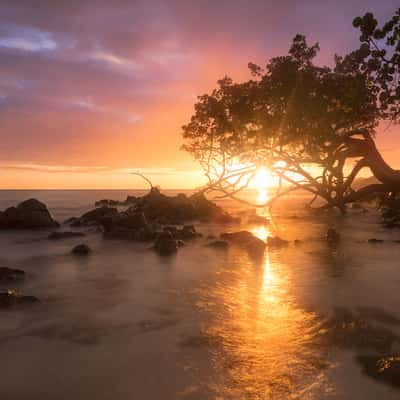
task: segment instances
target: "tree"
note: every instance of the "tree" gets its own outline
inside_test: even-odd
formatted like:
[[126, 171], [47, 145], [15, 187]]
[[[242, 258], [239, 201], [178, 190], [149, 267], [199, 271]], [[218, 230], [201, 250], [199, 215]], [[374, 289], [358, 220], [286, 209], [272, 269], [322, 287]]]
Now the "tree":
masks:
[[[249, 62], [252, 79], [242, 83], [234, 83], [228, 76], [217, 82], [218, 86], [211, 94], [200, 96], [195, 106], [195, 112], [188, 124], [183, 127], [184, 149], [191, 153], [202, 166], [209, 181], [204, 191], [218, 191], [221, 197], [230, 197], [240, 200], [240, 192], [248, 186], [260, 166], [266, 166], [279, 179], [276, 195], [261, 207], [271, 205], [276, 199], [293, 191], [302, 189], [314, 194], [312, 202], [317, 198], [323, 199], [328, 207], [338, 207], [343, 213], [347, 203], [359, 200], [372, 193], [400, 191], [400, 172], [394, 170], [386, 164], [375, 146], [374, 137], [378, 124], [385, 118], [397, 123], [399, 116], [400, 93], [398, 87], [399, 57], [399, 12], [380, 29], [371, 13], [354, 20], [354, 25], [361, 30], [361, 47], [345, 57], [335, 56], [334, 68], [315, 65], [314, 60], [319, 48], [318, 44], [308, 45], [304, 36], [299, 35], [295, 37], [287, 55], [272, 58], [264, 68]], [[353, 184], [361, 170], [366, 167], [370, 168], [375, 177], [382, 183], [355, 190]], [[392, 49], [389, 59], [387, 50], [381, 50], [382, 45]]]

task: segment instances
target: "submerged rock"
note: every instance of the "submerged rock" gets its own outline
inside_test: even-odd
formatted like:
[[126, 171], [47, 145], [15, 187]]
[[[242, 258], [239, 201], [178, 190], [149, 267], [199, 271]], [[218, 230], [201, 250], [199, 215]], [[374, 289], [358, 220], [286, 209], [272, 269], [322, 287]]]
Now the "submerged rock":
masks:
[[71, 253], [77, 255], [88, 255], [92, 251], [90, 247], [88, 245], [84, 244], [79, 244], [72, 249]]
[[21, 203], [16, 207], [11, 207], [0, 213], [0, 229], [25, 229], [48, 228], [58, 227], [59, 225], [51, 216], [45, 204], [35, 199], [30, 199]]
[[270, 247], [281, 247], [286, 246], [290, 243], [288, 241], [283, 239], [278, 236], [272, 237], [273, 236], [269, 236], [268, 238], [267, 236], [267, 246]]
[[59, 240], [71, 238], [76, 237], [81, 237], [85, 236], [85, 234], [81, 232], [65, 231], [54, 231], [49, 234], [48, 237], [49, 240]]
[[178, 246], [176, 240], [175, 240], [170, 232], [167, 231], [165, 232], [160, 233], [155, 242], [154, 247], [154, 248], [158, 254], [163, 255], [169, 255], [173, 254], [177, 252]]
[[7, 290], [9, 291], [0, 292], [0, 308], [5, 308], [17, 305], [25, 305], [37, 303], [39, 302], [39, 299], [34, 296], [19, 295], [13, 290]]
[[188, 240], [196, 238], [200, 236], [201, 236], [201, 234], [197, 232], [194, 226], [195, 225], [185, 225], [180, 229], [175, 226], [167, 226], [163, 228], [163, 230], [170, 233], [175, 240]]
[[222, 233], [220, 236], [221, 239], [231, 242], [245, 249], [250, 253], [254, 255], [258, 255], [263, 253], [266, 247], [266, 243], [249, 232], [247, 231], [238, 231], [240, 232], [226, 233]]
[[358, 356], [357, 361], [361, 364], [363, 368], [363, 372], [367, 375], [383, 383], [389, 384], [395, 387], [400, 388], [400, 355], [394, 355], [380, 356], [377, 355], [373, 356]]
[[374, 244], [383, 243], [384, 241], [385, 240], [375, 238], [371, 238], [366, 241], [369, 243]]
[[335, 229], [331, 228], [329, 228], [326, 235], [326, 240], [327, 238], [328, 243], [333, 244], [338, 243], [340, 240], [340, 235]]
[[25, 272], [22, 270], [18, 269], [14, 269], [6, 267], [0, 267], [0, 282], [9, 281], [14, 281], [23, 280], [25, 277]]
[[225, 240], [216, 240], [212, 242], [211, 242], [206, 245], [208, 247], [210, 247], [218, 249], [227, 249], [229, 247], [229, 243]]

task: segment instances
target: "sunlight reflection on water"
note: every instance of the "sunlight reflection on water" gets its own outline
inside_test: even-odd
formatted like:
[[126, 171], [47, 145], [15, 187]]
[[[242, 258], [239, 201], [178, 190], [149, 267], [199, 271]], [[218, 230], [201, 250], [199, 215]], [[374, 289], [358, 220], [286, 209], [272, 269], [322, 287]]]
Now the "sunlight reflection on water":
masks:
[[[238, 251], [232, 254], [226, 267], [219, 276], [219, 282], [213, 287], [204, 288], [202, 296], [209, 300], [202, 303], [204, 309], [212, 318], [204, 334], [220, 345], [213, 350], [213, 366], [216, 376], [225, 378], [221, 381], [217, 379], [211, 387], [219, 399], [292, 399], [317, 398], [330, 390], [324, 372], [326, 362], [322, 360], [320, 352], [313, 345], [313, 340], [316, 334], [315, 314], [304, 310], [296, 306], [290, 293], [291, 281], [290, 268], [267, 251], [262, 260], [254, 260]], [[264, 238], [268, 232], [268, 228], [257, 228], [259, 236]]]

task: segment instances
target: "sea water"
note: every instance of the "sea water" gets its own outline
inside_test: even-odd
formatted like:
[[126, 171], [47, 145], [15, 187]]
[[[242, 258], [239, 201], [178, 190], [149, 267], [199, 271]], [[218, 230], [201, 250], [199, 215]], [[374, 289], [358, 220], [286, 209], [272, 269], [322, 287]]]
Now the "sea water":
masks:
[[[269, 225], [246, 224], [236, 225], [196, 224], [203, 237], [186, 244], [174, 257], [162, 258], [150, 249], [150, 244], [102, 239], [101, 233], [89, 232], [85, 237], [54, 241], [47, 240], [48, 231], [0, 231], [0, 266], [25, 269], [27, 276], [23, 283], [10, 285], [23, 294], [34, 295], [41, 299], [40, 305], [0, 312], [0, 399], [94, 399], [98, 400], [151, 399], [399, 399], [400, 391], [368, 377], [357, 359], [361, 355], [396, 353], [400, 348], [395, 338], [389, 350], [381, 342], [400, 335], [400, 245], [394, 241], [400, 238], [400, 231], [383, 229], [378, 212], [351, 211], [347, 216], [305, 213], [302, 197], [293, 197], [277, 205]], [[0, 209], [34, 196], [45, 203], [59, 222], [93, 208], [95, 201], [104, 198], [123, 200], [126, 196], [145, 193], [130, 191], [1, 191]], [[278, 235], [292, 242], [288, 246], [267, 250], [263, 256], [256, 257], [233, 245], [226, 251], [206, 247], [207, 236], [247, 229], [264, 240], [269, 235]], [[87, 258], [70, 255], [71, 248], [84, 241], [94, 250]], [[328, 246], [324, 235], [330, 226], [340, 232], [342, 239], [336, 246]], [[239, 211], [236, 203], [226, 201], [222, 204], [234, 212]], [[366, 241], [371, 237], [383, 239], [383, 243], [370, 244]], [[3, 290], [11, 287], [2, 283]]]

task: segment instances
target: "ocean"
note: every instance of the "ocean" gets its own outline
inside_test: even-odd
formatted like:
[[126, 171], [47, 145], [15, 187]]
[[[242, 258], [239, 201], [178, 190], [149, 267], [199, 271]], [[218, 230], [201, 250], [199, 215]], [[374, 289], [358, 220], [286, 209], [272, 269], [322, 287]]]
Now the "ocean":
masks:
[[[47, 240], [48, 231], [0, 231], [0, 265], [25, 270], [27, 275], [24, 283], [14, 285], [19, 292], [41, 298], [41, 304], [25, 308], [0, 311], [0, 398], [6, 400], [39, 399], [44, 400], [81, 399], [112, 400], [225, 399], [399, 399], [399, 388], [375, 378], [368, 371], [365, 357], [381, 357], [400, 353], [400, 243], [400, 231], [381, 226], [379, 212], [352, 210], [345, 216], [328, 213], [308, 213], [304, 207], [304, 196], [292, 196], [275, 207], [269, 226], [244, 223], [240, 225], [196, 224], [203, 237], [181, 247], [175, 257], [161, 258], [145, 243], [105, 240], [99, 232], [90, 232], [83, 238], [52, 241]], [[96, 200], [107, 198], [121, 200], [146, 191], [0, 191], [0, 210], [33, 196], [46, 203], [52, 215], [61, 222], [93, 208]], [[225, 252], [207, 247], [207, 235], [247, 229], [264, 240], [268, 235], [278, 235], [292, 242], [288, 246], [266, 250], [262, 257], [256, 257], [233, 245]], [[82, 241], [93, 249], [89, 257], [82, 258], [70, 255], [71, 248]], [[335, 246], [328, 245], [324, 236], [329, 226], [341, 233], [341, 241]], [[244, 207], [226, 200], [219, 203], [234, 213]], [[383, 243], [367, 243], [370, 238], [382, 239]]]

